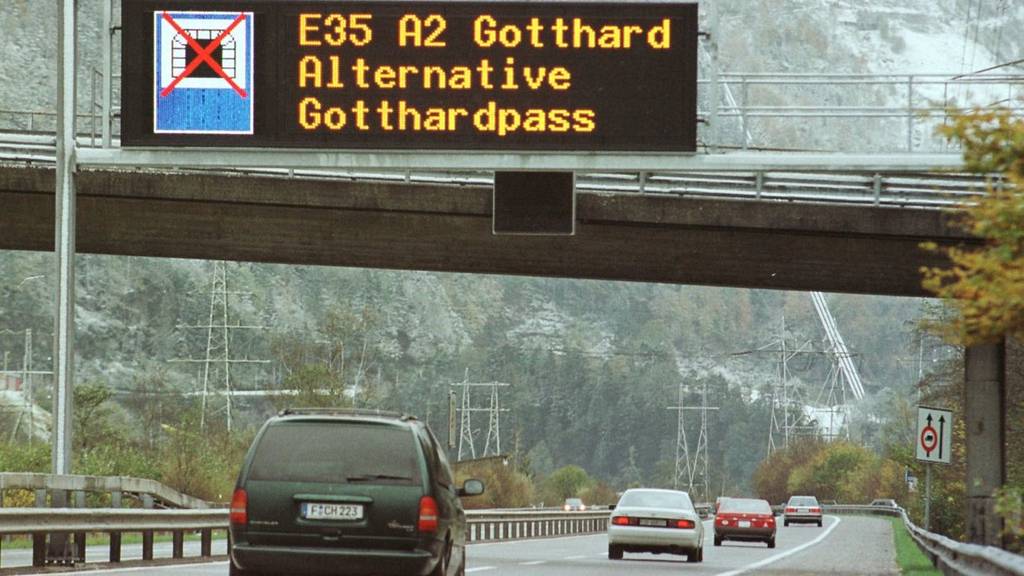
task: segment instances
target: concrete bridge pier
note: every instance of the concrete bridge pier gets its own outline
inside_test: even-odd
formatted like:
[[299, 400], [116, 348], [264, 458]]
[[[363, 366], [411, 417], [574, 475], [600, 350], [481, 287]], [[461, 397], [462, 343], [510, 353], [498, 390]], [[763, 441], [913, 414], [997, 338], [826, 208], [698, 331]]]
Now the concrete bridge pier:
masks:
[[1007, 430], [1020, 417], [1019, 408], [1010, 404], [1024, 389], [1024, 346], [1009, 337], [999, 342], [968, 347], [965, 352], [965, 384], [964, 412], [966, 455], [966, 528], [968, 542], [1001, 547], [1003, 540], [1003, 523], [995, 511], [994, 492], [1007, 483]]

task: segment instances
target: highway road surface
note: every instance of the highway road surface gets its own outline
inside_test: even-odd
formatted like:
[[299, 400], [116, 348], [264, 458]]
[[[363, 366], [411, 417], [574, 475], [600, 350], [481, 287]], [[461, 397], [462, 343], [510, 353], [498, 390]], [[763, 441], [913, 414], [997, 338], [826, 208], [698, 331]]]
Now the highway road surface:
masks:
[[[632, 576], [692, 574], [720, 576], [736, 576], [744, 574], [800, 576], [823, 575], [895, 575], [899, 573], [896, 566], [890, 522], [886, 519], [850, 516], [842, 517], [827, 516], [823, 528], [808, 526], [779, 527], [776, 549], [770, 550], [763, 544], [726, 542], [722, 547], [713, 547], [710, 523], [706, 523], [705, 560], [699, 564], [687, 564], [683, 556], [627, 553], [621, 562], [607, 559], [607, 539], [604, 534], [539, 540], [476, 544], [469, 547], [467, 575], [502, 576]], [[146, 574], [156, 576], [227, 576], [226, 561], [208, 564], [91, 571], [90, 575]]]

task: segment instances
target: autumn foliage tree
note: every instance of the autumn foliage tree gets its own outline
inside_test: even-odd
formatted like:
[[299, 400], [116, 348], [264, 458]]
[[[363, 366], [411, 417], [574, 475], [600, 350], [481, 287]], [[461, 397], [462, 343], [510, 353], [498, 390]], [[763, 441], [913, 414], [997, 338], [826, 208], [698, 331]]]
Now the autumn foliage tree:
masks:
[[923, 287], [945, 300], [959, 313], [942, 326], [950, 340], [966, 345], [995, 341], [1005, 336], [1024, 339], [1024, 121], [1005, 108], [975, 112], [958, 117], [955, 122], [940, 129], [946, 136], [962, 144], [967, 170], [994, 176], [989, 183], [987, 193], [959, 214], [957, 223], [984, 243], [974, 248], [957, 247], [938, 248], [934, 243], [925, 246], [930, 249], [944, 252], [952, 265], [948, 268], [923, 268]]

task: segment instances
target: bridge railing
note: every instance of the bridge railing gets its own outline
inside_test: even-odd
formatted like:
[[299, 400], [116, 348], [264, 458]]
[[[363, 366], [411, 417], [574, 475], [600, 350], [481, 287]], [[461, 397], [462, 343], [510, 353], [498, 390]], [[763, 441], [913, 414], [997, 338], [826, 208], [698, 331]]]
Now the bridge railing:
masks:
[[182, 493], [154, 480], [129, 477], [113, 477], [78, 475], [56, 475], [36, 473], [20, 473], [2, 472], [0, 476], [0, 504], [3, 491], [19, 489], [37, 492], [37, 500], [54, 490], [75, 494], [102, 493], [111, 495], [130, 494], [142, 500], [149, 498], [161, 505], [178, 508], [203, 509], [210, 507], [206, 501]]
[[[721, 126], [712, 134], [707, 125], [700, 126], [701, 144], [721, 147], [852, 151], [860, 149], [913, 152], [947, 151], [951, 145], [935, 132], [935, 127], [949, 122], [952, 115], [977, 107], [1002, 106], [1024, 116], [1024, 76], [1017, 74], [988, 74], [953, 77], [943, 74], [765, 73], [726, 72], [719, 74], [719, 91], [722, 96], [716, 110]], [[120, 102], [115, 98], [104, 104], [103, 72], [94, 66], [89, 76], [89, 100], [83, 100], [77, 118], [78, 133], [87, 136], [91, 146], [102, 142], [104, 115], [109, 114], [109, 133], [115, 137], [120, 131]], [[57, 113], [52, 110], [0, 109], [0, 130], [55, 131]], [[820, 130], [807, 134], [808, 125], [828, 129], [831, 124], [840, 127], [833, 137]], [[706, 118], [711, 111], [706, 98], [700, 98], [705, 107], [698, 113]], [[711, 79], [700, 78], [697, 89], [707, 91]], [[858, 133], [858, 139], [847, 138], [849, 133]], [[120, 79], [120, 74], [111, 74], [114, 82]]]
[[[724, 73], [719, 75], [719, 90], [723, 97], [717, 109], [719, 119], [728, 119], [713, 136], [705, 135], [708, 142], [745, 149], [767, 147], [798, 147], [819, 149], [823, 146], [846, 146], [842, 150], [850, 150], [858, 144], [877, 150], [911, 152], [949, 151], [952, 145], [934, 129], [950, 122], [953, 116], [974, 108], [1005, 107], [1018, 116], [1024, 115], [1024, 75], [994, 73], [953, 77], [943, 74], [759, 73]], [[850, 142], [847, 134], [858, 133], [857, 143]], [[710, 81], [702, 79], [701, 84], [707, 86]]]
[[[738, 169], [718, 172], [581, 172], [577, 174], [576, 188], [580, 193], [604, 195], [645, 195], [684, 198], [716, 198], [734, 200], [864, 205], [906, 208], [935, 209], [961, 206], [972, 203], [991, 186], [999, 187], [1007, 185], [998, 176], [988, 179], [981, 175], [954, 173], [826, 173], [791, 170], [772, 170], [754, 171]], [[302, 169], [226, 168], [174, 168], [175, 172], [195, 174], [225, 174], [272, 178], [400, 183], [462, 187], [488, 187], [493, 185], [493, 172], [465, 170], [421, 171], [403, 171], [379, 169]], [[7, 160], [20, 164], [54, 164], [55, 138], [51, 135], [0, 133], [0, 161]]]

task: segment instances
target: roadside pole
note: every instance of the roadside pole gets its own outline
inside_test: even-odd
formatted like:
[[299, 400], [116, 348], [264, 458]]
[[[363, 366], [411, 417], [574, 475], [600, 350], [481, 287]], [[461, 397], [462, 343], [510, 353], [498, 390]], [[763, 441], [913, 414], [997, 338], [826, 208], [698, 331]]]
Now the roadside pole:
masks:
[[916, 459], [924, 463], [925, 471], [924, 530], [930, 530], [930, 522], [932, 470], [933, 463], [950, 464], [952, 460], [954, 416], [953, 412], [946, 409], [923, 406], [918, 406], [917, 424], [915, 438], [915, 447]]
[[709, 83], [708, 99], [709, 103], [708, 118], [708, 147], [713, 152], [717, 152], [720, 143], [721, 133], [719, 125], [719, 107], [720, 103], [719, 68], [718, 52], [719, 18], [718, 0], [713, 0], [707, 3], [708, 23], [707, 49], [709, 69]]
[[71, 420], [73, 369], [75, 224], [75, 202], [74, 175], [76, 163], [75, 121], [76, 103], [76, 45], [75, 20], [76, 0], [62, 0], [60, 5], [58, 103], [58, 124], [56, 144], [56, 191], [55, 244], [58, 281], [56, 299], [54, 362], [55, 381], [54, 404], [54, 426], [52, 444], [52, 473], [69, 475], [71, 467]]
[[930, 531], [930, 518], [931, 496], [931, 487], [932, 467], [931, 463], [926, 463], [925, 466], [926, 470], [925, 483], [925, 499], [924, 522], [924, 528], [926, 531]]
[[[59, 5], [58, 24], [58, 84], [56, 145], [55, 240], [57, 283], [53, 363], [55, 386], [53, 401], [52, 474], [65, 475], [71, 472], [71, 445], [74, 314], [75, 197], [74, 178], [76, 163], [76, 0], [60, 0]], [[67, 563], [72, 562], [66, 534], [51, 534], [45, 562]], [[66, 507], [67, 495], [63, 491], [53, 490], [50, 501], [51, 507]]]

